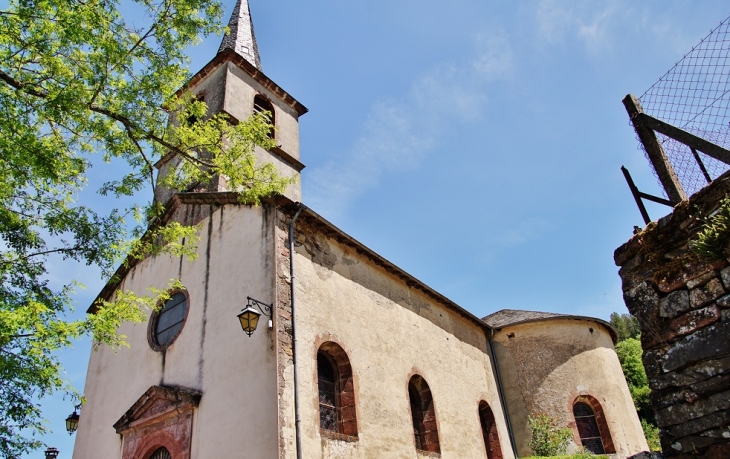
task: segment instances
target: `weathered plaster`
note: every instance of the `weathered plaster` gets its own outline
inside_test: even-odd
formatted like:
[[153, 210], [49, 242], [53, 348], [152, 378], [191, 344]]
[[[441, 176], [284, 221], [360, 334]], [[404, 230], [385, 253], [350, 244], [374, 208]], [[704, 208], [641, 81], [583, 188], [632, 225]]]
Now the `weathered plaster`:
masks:
[[190, 301], [187, 321], [177, 339], [164, 353], [153, 351], [147, 343], [147, 324], [124, 324], [120, 330], [132, 347], [114, 351], [104, 346], [92, 352], [85, 389], [87, 401], [83, 408], [74, 453], [74, 458], [103, 457], [119, 457], [122, 442], [112, 426], [149, 387], [154, 385], [187, 387], [203, 393], [193, 421], [192, 457], [236, 457], [244, 448], [257, 458], [277, 457], [277, 425], [276, 362], [273, 350], [273, 336], [263, 319], [259, 330], [250, 338], [243, 333], [236, 317], [248, 295], [269, 303], [274, 297], [271, 263], [272, 226], [263, 224], [267, 217], [263, 208], [229, 205], [223, 209], [208, 204], [201, 206], [183, 205], [178, 214], [182, 216], [211, 215], [202, 220], [198, 250], [200, 257], [193, 262], [164, 256], [149, 258], [134, 266], [123, 283], [123, 289], [142, 293], [151, 286], [163, 289], [171, 278], [179, 278], [188, 291]]
[[[342, 244], [301, 221], [297, 225], [295, 261], [298, 317], [297, 328], [303, 446], [303, 457], [349, 458], [416, 457], [407, 386], [410, 376], [417, 372], [428, 382], [433, 398], [442, 457], [484, 459], [485, 449], [478, 414], [479, 401], [484, 400], [493, 408], [505, 457], [511, 457], [507, 433], [492, 372], [484, 329], [473, 321], [440, 304], [419, 290], [394, 277], [353, 248]], [[320, 433], [316, 379], [316, 346], [325, 340], [336, 342], [347, 351], [354, 375], [357, 401], [358, 439], [352, 442], [333, 440]], [[279, 349], [281, 453], [279, 457], [294, 458], [294, 424], [290, 350], [284, 329]], [[285, 312], [289, 298], [288, 259], [282, 257], [279, 262], [279, 292], [280, 310]], [[280, 248], [286, 247], [288, 219], [281, 217], [277, 233]]]
[[[530, 455], [529, 443], [531, 435], [527, 416], [544, 413], [556, 420], [559, 425], [575, 427], [572, 413], [572, 403], [579, 395], [589, 395], [596, 398], [603, 408], [614, 445], [620, 458], [649, 449], [647, 444], [617, 357], [609, 331], [603, 326], [589, 320], [561, 319], [553, 319], [505, 327], [495, 334], [495, 348], [506, 394], [509, 412], [520, 456]], [[577, 435], [570, 450], [575, 450]]]

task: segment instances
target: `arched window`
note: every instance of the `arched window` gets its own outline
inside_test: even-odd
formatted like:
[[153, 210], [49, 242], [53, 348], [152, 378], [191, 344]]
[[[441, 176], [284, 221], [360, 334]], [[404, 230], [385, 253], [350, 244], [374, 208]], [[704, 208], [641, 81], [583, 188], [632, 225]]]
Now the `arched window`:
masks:
[[422, 408], [422, 403], [419, 392], [413, 385], [409, 384], [409, 398], [412, 417], [412, 421], [414, 433], [414, 437], [416, 448], [420, 450], [424, 449], [423, 446], [425, 434], [424, 419]]
[[334, 366], [330, 360], [324, 353], [320, 352], [317, 357], [320, 422], [320, 427], [324, 430], [332, 432], [338, 432], [339, 417], [338, 413], [339, 409], [339, 391], [337, 385], [338, 380]]
[[160, 447], [152, 453], [149, 459], [172, 459], [171, 456], [170, 452], [164, 447]]
[[610, 454], [615, 453], [615, 449], [608, 428], [602, 408], [598, 401], [594, 398], [589, 396], [582, 396], [573, 404], [573, 412], [578, 432], [582, 446], [587, 450], [595, 454]]
[[346, 353], [340, 346], [332, 342], [326, 342], [318, 350], [317, 359], [318, 398], [320, 417], [320, 425], [321, 431], [353, 437], [357, 437], [357, 426], [352, 368]]
[[410, 402], [414, 436], [416, 449], [429, 452], [440, 453], [440, 449], [437, 426], [433, 401], [430, 389], [425, 380], [420, 375], [414, 375], [409, 382], [408, 390]]
[[488, 404], [483, 400], [479, 405], [479, 415], [481, 427], [485, 444], [485, 447], [488, 459], [502, 459], [502, 453], [498, 435], [496, 423], [494, 415]]
[[270, 101], [261, 95], [257, 95], [254, 99], [254, 112], [263, 114], [267, 117], [269, 121], [272, 126], [268, 134], [269, 138], [274, 139], [275, 135], [274, 127], [275, 125], [275, 113], [274, 108]]

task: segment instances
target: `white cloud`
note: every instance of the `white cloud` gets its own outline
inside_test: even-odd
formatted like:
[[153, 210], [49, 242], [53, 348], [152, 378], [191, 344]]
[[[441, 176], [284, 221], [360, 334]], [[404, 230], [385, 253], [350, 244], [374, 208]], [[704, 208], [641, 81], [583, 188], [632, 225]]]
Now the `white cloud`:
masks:
[[500, 78], [505, 77], [513, 71], [513, 54], [510, 46], [504, 34], [492, 35], [481, 34], [476, 38], [478, 55], [473, 62], [473, 66], [475, 71], [485, 77], [492, 78]]
[[[615, 21], [624, 17], [629, 9], [628, 5], [620, 8], [616, 2], [586, 3], [562, 0], [541, 0], [535, 11], [537, 23], [538, 37], [549, 43], [554, 43], [566, 40], [579, 40], [591, 51], [600, 51], [610, 45], [610, 29]], [[624, 14], [619, 14], [622, 10]]]
[[649, 2], [638, 2], [631, 0], [606, 0], [599, 2], [578, 2], [574, 0], [537, 0], [537, 8], [530, 4], [522, 9], [535, 20], [536, 38], [540, 43], [556, 44], [568, 41], [574, 41], [582, 44], [589, 53], [598, 54], [610, 49], [620, 35], [633, 34], [642, 40], [655, 42], [658, 50], [672, 54], [684, 54], [700, 39], [692, 33], [688, 35], [684, 23], [688, 18], [677, 15], [675, 8], [657, 8]]
[[554, 42], [562, 40], [569, 32], [569, 25], [574, 22], [574, 13], [559, 0], [541, 0], [535, 12], [538, 26], [538, 34], [541, 38], [550, 42]]
[[361, 134], [338, 158], [310, 171], [304, 182], [306, 200], [317, 210], [330, 217], [344, 211], [358, 197], [377, 184], [382, 175], [415, 167], [438, 144], [440, 135], [456, 125], [479, 116], [487, 102], [486, 83], [508, 76], [512, 68], [512, 54], [508, 42], [502, 35], [476, 36], [474, 56], [466, 62], [459, 64], [440, 64], [414, 80], [407, 94], [399, 98], [378, 101], [373, 104]]

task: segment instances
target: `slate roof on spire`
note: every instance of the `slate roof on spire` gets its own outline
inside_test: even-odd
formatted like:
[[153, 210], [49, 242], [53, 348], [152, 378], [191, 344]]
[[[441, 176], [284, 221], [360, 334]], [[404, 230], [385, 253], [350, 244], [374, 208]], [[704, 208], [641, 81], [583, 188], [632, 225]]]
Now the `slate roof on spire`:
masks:
[[226, 49], [231, 49], [250, 63], [259, 70], [262, 70], [259, 54], [254, 32], [253, 23], [251, 19], [250, 10], [248, 0], [237, 0], [231, 17], [228, 24], [229, 33], [223, 37], [218, 53], [222, 52]]

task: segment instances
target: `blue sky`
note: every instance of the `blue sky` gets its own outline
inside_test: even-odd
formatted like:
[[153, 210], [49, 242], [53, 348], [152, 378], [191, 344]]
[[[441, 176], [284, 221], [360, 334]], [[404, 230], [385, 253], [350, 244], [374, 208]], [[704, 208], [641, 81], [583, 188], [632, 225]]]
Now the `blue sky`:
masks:
[[[624, 0], [578, 2], [571, 0], [541, 0], [514, 2], [403, 0], [348, 2], [340, 0], [250, 0], [264, 72], [311, 110], [300, 119], [303, 198], [303, 202], [366, 245], [480, 317], [504, 308], [538, 310], [608, 318], [611, 312], [625, 312], [613, 252], [643, 222], [619, 169], [625, 164], [643, 192], [661, 193], [637, 142], [620, 100], [629, 92], [639, 96], [730, 13], [726, 1]], [[74, 440], [64, 432], [63, 421], [74, 407], [58, 397], [43, 400], [44, 412], [55, 432], [43, 440], [61, 450], [60, 458], [70, 458]], [[83, 388], [90, 345], [83, 342], [61, 355], [72, 383]], [[89, 287], [78, 295], [79, 310], [84, 310], [104, 283], [95, 272], [77, 267], [55, 275], [61, 280], [72, 273]], [[193, 73], [214, 56], [221, 37], [211, 37], [190, 51]], [[669, 212], [667, 207], [648, 206], [653, 220]], [[226, 0], [226, 20], [235, 2]], [[43, 457], [42, 451], [26, 457]]]

